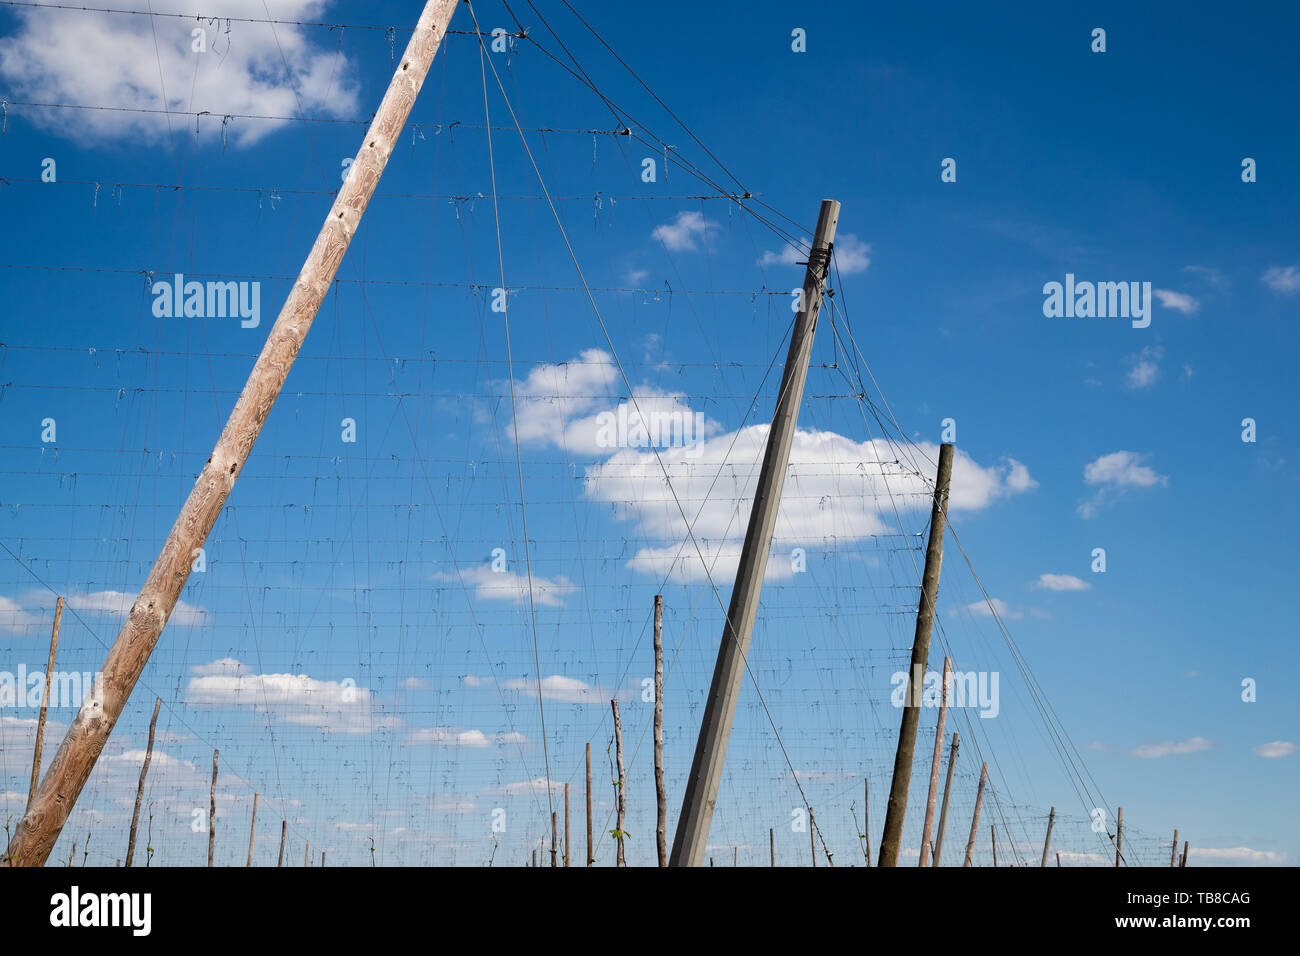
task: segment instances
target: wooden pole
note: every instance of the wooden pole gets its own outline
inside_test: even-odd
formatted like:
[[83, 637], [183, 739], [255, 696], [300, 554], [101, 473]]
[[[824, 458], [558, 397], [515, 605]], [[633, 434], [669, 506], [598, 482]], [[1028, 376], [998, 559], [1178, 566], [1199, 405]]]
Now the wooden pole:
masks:
[[377, 112], [311, 250], [219, 438], [101, 668], [103, 676], [102, 709], [83, 706], [73, 722], [45, 778], [8, 847], [4, 860], [11, 865], [42, 865], [48, 857], [173, 610], [189, 576], [194, 559], [215, 524], [273, 406], [395, 146], [456, 7], [458, 0], [428, 0]]
[[936, 838], [932, 865], [937, 868], [940, 864], [940, 860], [952, 787], [954, 768], [958, 753], [959, 739], [959, 732], [954, 732], [952, 737], [946, 774], [945, 786]]
[[282, 820], [282, 830], [277, 867], [283, 866], [284, 855], [287, 831], [287, 820]]
[[1040, 867], [1046, 867], [1050, 845], [1052, 831], [1054, 823], [1055, 810], [1054, 806], [1050, 808], [1049, 817]]
[[995, 825], [990, 825], [993, 860], [993, 866], [995, 869], [998, 865], [997, 860], [996, 837], [996, 829]]
[[923, 698], [923, 689], [940, 575], [953, 456], [953, 445], [946, 443], [940, 446], [927, 549], [915, 629], [907, 694], [905, 699], [891, 784], [877, 866], [896, 867], [906, 812], [917, 731]]
[[617, 821], [617, 866], [626, 867], [625, 854], [624, 825], [626, 806], [626, 783], [624, 766], [621, 721], [617, 699], [611, 699], [615, 733], [617, 771], [618, 775], [616, 799]]
[[157, 697], [155, 703], [149, 729], [147, 748], [139, 779], [136, 798], [129, 832], [128, 847], [124, 865], [129, 868], [132, 864], [136, 838], [138, 821], [143, 795], [146, 777], [151, 760], [155, 736], [156, 723], [162, 698]]
[[774, 868], [776, 866], [775, 857], [774, 828], [770, 828], [769, 831], [770, 857], [770, 866]]
[[304, 854], [304, 868], [309, 867], [310, 853], [310, 846], [309, 841], [306, 841], [305, 849]]
[[558, 843], [558, 832], [557, 811], [551, 810], [551, 837], [550, 864], [552, 868], [557, 867]]
[[972, 864], [972, 856], [976, 838], [979, 819], [987, 777], [987, 764], [985, 761], [982, 766], [971, 827], [963, 866], [969, 868]]
[[698, 866], [702, 864], [743, 677], [792, 444], [794, 438], [823, 291], [829, 270], [840, 205], [835, 200], [823, 200], [810, 251], [799, 305], [758, 480], [708, 697], [674, 838], [670, 862], [671, 866]]
[[733, 845], [733, 868], [738, 866], [738, 846]]
[[530, 865], [535, 868], [537, 864], [536, 863], [536, 856], [537, 852], [536, 847], [533, 847], [531, 851], [531, 861]]
[[1187, 863], [1189, 845], [1188, 841], [1184, 841], [1183, 850], [1181, 858], [1180, 867], [1186, 867]]
[[250, 834], [248, 855], [246, 867], [251, 867], [255, 832], [256, 820], [259, 794], [255, 791], [250, 830]]
[[1055, 853], [1057, 867], [1061, 867], [1060, 855], [1059, 851]]
[[1179, 832], [1177, 827], [1174, 832], [1172, 845], [1171, 848], [1171, 868], [1176, 867], [1178, 855], [1178, 838]]
[[923, 824], [922, 837], [918, 866], [923, 867], [927, 865], [929, 854], [931, 829], [934, 816], [944, 733], [952, 664], [950, 657], [945, 656], [943, 666], [941, 702], [936, 731], [926, 808]]
[[[41, 766], [45, 726], [50, 697], [63, 604], [63, 596], [58, 596], [56, 602], [56, 609], [53, 625], [41, 707], [39, 712], [27, 806], [30, 807], [35, 800]], [[24, 692], [19, 688], [18, 693]]]
[[589, 741], [586, 745], [586, 866], [590, 867], [594, 864], [593, 849], [592, 793], [591, 782], [591, 745]]
[[813, 868], [817, 867], [816, 845], [815, 841], [816, 827], [813, 809], [809, 807], [808, 815], [809, 819], [810, 847]]
[[322, 849], [321, 857], [321, 861], [320, 865], [322, 868], [325, 866], [326, 858], [326, 851]]
[[563, 864], [566, 868], [570, 866], [570, 851], [571, 847], [570, 834], [570, 784], [566, 782], [564, 789], [564, 847]]
[[1122, 806], [1117, 809], [1117, 827], [1115, 841], [1116, 848], [1115, 867], [1120, 867], [1122, 858], [1122, 837], [1123, 815]]
[[663, 605], [661, 595], [655, 595], [653, 621], [654, 669], [653, 755], [656, 792], [656, 841], [659, 867], [668, 866], [668, 857], [666, 839], [667, 801], [663, 761], [663, 660], [662, 627]]
[[210, 811], [208, 823], [209, 838], [208, 845], [208, 868], [213, 866], [215, 831], [215, 818], [216, 814], [215, 793], [218, 770], [218, 750], [214, 748], [212, 777], [210, 795]]
[[865, 865], [871, 867], [870, 837], [869, 818], [869, 778], [864, 777], [864, 851]]

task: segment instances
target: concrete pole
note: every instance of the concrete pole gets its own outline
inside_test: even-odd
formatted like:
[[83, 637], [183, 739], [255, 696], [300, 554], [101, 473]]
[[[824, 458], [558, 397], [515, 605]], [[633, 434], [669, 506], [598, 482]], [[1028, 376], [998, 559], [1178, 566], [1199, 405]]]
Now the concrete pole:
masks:
[[1048, 858], [1052, 831], [1054, 823], [1055, 808], [1051, 807], [1049, 814], [1049, 818], [1042, 856], [1040, 867], [1046, 867]]
[[926, 809], [923, 825], [921, 846], [918, 865], [924, 868], [927, 864], [929, 853], [931, 828], [933, 823], [945, 725], [952, 665], [951, 658], [945, 655], [943, 669], [940, 712], [938, 717]]
[[1122, 806], [1117, 809], [1117, 827], [1115, 841], [1116, 850], [1115, 863], [1116, 868], [1121, 867], [1122, 855], [1122, 837], [1123, 815]]
[[985, 761], [982, 766], [971, 827], [963, 866], [968, 867], [972, 866], [972, 856], [976, 838], [979, 819], [987, 777], [987, 764]]
[[139, 779], [136, 798], [129, 833], [127, 854], [125, 860], [125, 866], [129, 868], [132, 864], [136, 838], [138, 821], [143, 795], [146, 777], [151, 760], [155, 736], [156, 723], [161, 703], [161, 698], [157, 696], [150, 724], [147, 748]]
[[877, 866], [896, 867], [906, 811], [917, 732], [940, 574], [953, 455], [953, 445], [941, 444], [932, 507], [930, 529], [912, 652], [908, 691], [904, 704], [889, 798]]
[[740, 690], [791, 447], [794, 438], [822, 296], [830, 265], [840, 206], [837, 201], [823, 199], [808, 261], [805, 278], [776, 406], [763, 459], [702, 724], [687, 783], [670, 859], [670, 866], [698, 866], [702, 864]]
[[959, 732], [954, 732], [951, 741], [944, 793], [935, 843], [933, 861], [933, 867], [939, 867], [947, 816], [952, 787], [954, 768], [958, 752], [959, 742]]
[[249, 847], [246, 867], [251, 867], [255, 833], [256, 820], [259, 794], [255, 791], [250, 828], [250, 832]]
[[654, 679], [653, 752], [657, 815], [656, 838], [658, 865], [664, 868], [668, 863], [666, 836], [667, 805], [663, 761], [663, 659], [662, 626], [663, 605], [661, 595], [654, 595], [653, 627]]
[[[41, 707], [39, 712], [27, 806], [30, 807], [36, 796], [41, 766], [45, 726], [50, 697], [63, 604], [63, 596], [58, 596], [56, 602], [56, 609], [53, 625]], [[24, 689], [17, 689], [17, 693], [25, 693]]]
[[218, 441], [189, 496], [102, 667], [104, 681], [102, 710], [83, 706], [68, 731], [35, 799], [31, 802], [4, 856], [7, 865], [41, 865], [45, 862], [151, 654], [189, 576], [194, 558], [215, 524], [273, 406], [395, 146], [456, 7], [458, 0], [428, 0], [360, 149]]

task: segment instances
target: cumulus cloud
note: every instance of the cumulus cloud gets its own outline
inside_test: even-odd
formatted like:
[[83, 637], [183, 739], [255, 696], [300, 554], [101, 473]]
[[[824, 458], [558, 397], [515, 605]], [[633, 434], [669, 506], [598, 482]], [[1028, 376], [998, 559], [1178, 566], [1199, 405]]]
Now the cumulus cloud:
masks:
[[1261, 277], [1261, 281], [1275, 292], [1288, 295], [1295, 294], [1300, 291], [1300, 266], [1293, 265], [1285, 267], [1274, 266], [1266, 270]]
[[352, 679], [337, 681], [316, 680], [304, 674], [258, 674], [236, 659], [227, 658], [192, 667], [193, 675], [184, 692], [185, 702], [190, 706], [213, 709], [249, 709], [271, 720], [292, 724], [312, 726], [324, 732], [364, 734], [396, 726], [396, 718], [380, 714], [368, 688], [358, 687]]
[[963, 610], [970, 615], [980, 617], [993, 617], [995, 613], [998, 618], [1004, 620], [1018, 620], [1024, 617], [1023, 612], [1013, 610], [1002, 600], [998, 598], [991, 598], [987, 601], [978, 601], [965, 605]]
[[1274, 741], [1253, 747], [1254, 754], [1263, 758], [1279, 758], [1289, 756], [1296, 752], [1296, 746], [1293, 742], [1281, 741]]
[[1192, 846], [1188, 851], [1188, 863], [1192, 863], [1194, 859], [1220, 865], [1283, 865], [1289, 858], [1285, 852], [1256, 850], [1248, 847], [1220, 848], [1200, 848]]
[[1149, 387], [1155, 382], [1159, 374], [1159, 362], [1163, 357], [1163, 349], [1158, 346], [1147, 346], [1134, 355], [1128, 357], [1127, 361], [1130, 367], [1125, 384], [1130, 389], [1141, 389]]
[[1032, 586], [1036, 589], [1056, 591], [1081, 591], [1089, 589], [1091, 585], [1087, 582], [1073, 575], [1063, 574], [1043, 573]]
[[1201, 303], [1191, 295], [1171, 290], [1161, 289], [1154, 289], [1153, 293], [1163, 307], [1179, 311], [1185, 314], [1192, 314], [1198, 310]]
[[[221, 119], [228, 114], [286, 117], [301, 115], [353, 116], [360, 109], [347, 58], [337, 51], [310, 43], [308, 30], [287, 24], [233, 22], [226, 24], [168, 16], [150, 17], [99, 13], [17, 9], [10, 14], [18, 20], [12, 33], [0, 40], [0, 75], [13, 99], [156, 111], [210, 112], [199, 125], [211, 144], [221, 143]], [[25, 115], [59, 135], [82, 141], [165, 141], [171, 132], [193, 136], [194, 119], [157, 112], [34, 109]], [[235, 119], [227, 129], [227, 142], [236, 146], [252, 146], [284, 124], [284, 120]], [[205, 17], [268, 17], [262, 0], [211, 0], [202, 11]], [[323, 0], [277, 0], [272, 15], [283, 20], [317, 20], [325, 6]], [[193, 5], [182, 0], [153, 0], [154, 13], [189, 13]], [[195, 29], [203, 30], [206, 52], [195, 52]]]
[[1129, 451], [1117, 451], [1097, 458], [1084, 467], [1084, 482], [1097, 489], [1092, 498], [1081, 503], [1078, 508], [1079, 514], [1086, 519], [1092, 517], [1103, 504], [1133, 488], [1149, 487], [1168, 484], [1168, 477], [1161, 475], [1143, 462], [1147, 456]]
[[705, 242], [711, 234], [719, 228], [718, 223], [707, 219], [701, 212], [686, 210], [677, 213], [672, 222], [659, 225], [652, 232], [652, 237], [660, 242], [670, 251], [689, 251], [699, 249], [699, 242]]
[[44, 621], [41, 617], [24, 610], [20, 604], [11, 598], [0, 596], [0, 633], [18, 636], [31, 636]]
[[407, 736], [407, 742], [413, 744], [429, 744], [476, 749], [486, 749], [494, 744], [521, 744], [527, 742], [523, 734], [513, 733], [497, 734], [491, 737], [478, 729], [461, 730], [454, 728], [433, 727], [414, 730]]
[[[472, 587], [476, 596], [484, 600], [503, 600], [518, 604], [527, 604], [529, 597], [529, 579], [527, 574], [518, 574], [508, 571], [494, 571], [490, 566], [482, 565], [451, 572], [437, 572], [433, 577], [438, 580], [463, 582], [467, 587]], [[577, 586], [564, 576], [549, 578], [532, 575], [532, 590], [533, 600], [536, 605], [558, 607], [563, 606], [565, 596], [578, 590]]]
[[1141, 758], [1150, 759], [1160, 758], [1173, 755], [1181, 755], [1209, 750], [1214, 746], [1214, 742], [1203, 737], [1192, 737], [1185, 741], [1165, 741], [1157, 743], [1139, 745], [1132, 750], [1133, 755]]
[[[840, 274], [851, 274], [863, 272], [870, 266], [871, 247], [853, 234], [845, 233], [836, 238], [833, 251], [835, 266]], [[778, 252], [767, 250], [758, 261], [759, 266], [783, 265], [792, 266], [806, 262], [811, 246], [804, 244], [797, 248], [788, 244]]]
[[[612, 698], [604, 689], [588, 684], [580, 680], [560, 675], [550, 675], [541, 679], [540, 691], [542, 698], [571, 703], [592, 703], [603, 704]], [[539, 684], [536, 680], [526, 679], [505, 680], [502, 685], [504, 689], [524, 693], [530, 696], [538, 696]]]

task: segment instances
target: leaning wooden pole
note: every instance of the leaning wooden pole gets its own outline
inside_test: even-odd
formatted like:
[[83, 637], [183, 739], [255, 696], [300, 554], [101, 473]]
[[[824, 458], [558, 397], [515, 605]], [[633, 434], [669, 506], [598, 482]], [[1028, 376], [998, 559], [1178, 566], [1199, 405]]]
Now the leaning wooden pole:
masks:
[[138, 821], [148, 769], [150, 765], [155, 738], [156, 723], [161, 703], [161, 697], [157, 697], [150, 722], [147, 748], [139, 779], [137, 791], [129, 832], [128, 847], [125, 859], [125, 865], [128, 869], [132, 864], [137, 832]]
[[663, 660], [662, 627], [663, 606], [661, 594], [654, 596], [653, 629], [654, 675], [653, 754], [656, 795], [656, 842], [659, 867], [665, 867], [668, 863], [666, 838], [667, 802], [663, 762]]
[[215, 801], [218, 772], [218, 760], [219, 750], [214, 748], [210, 797], [210, 810], [208, 822], [208, 831], [209, 835], [208, 848], [207, 866], [212, 868], [214, 857], [215, 829], [216, 806]]
[[992, 855], [994, 868], [998, 867], [997, 856], [996, 831], [996, 825], [990, 826], [991, 835]]
[[617, 866], [626, 867], [624, 827], [626, 808], [626, 779], [624, 765], [621, 719], [617, 699], [612, 699], [611, 704], [613, 715], [615, 738], [617, 773], [616, 814], [617, 846]]
[[869, 818], [869, 778], [864, 777], [864, 831], [863, 833], [865, 866], [870, 867], [871, 863], [870, 835]]
[[1177, 828], [1174, 831], [1173, 840], [1171, 850], [1171, 868], [1176, 867], [1178, 854], [1178, 838], [1179, 832]]
[[708, 696], [669, 859], [672, 866], [698, 866], [702, 865], [743, 677], [791, 449], [797, 425], [819, 311], [830, 266], [840, 207], [837, 201], [823, 199], [809, 254], [805, 276], [775, 409], [767, 440]]
[[259, 794], [255, 791], [250, 828], [249, 846], [246, 867], [251, 867], [255, 833], [257, 811]]
[[30, 808], [36, 796], [42, 759], [45, 726], [50, 698], [64, 598], [60, 595], [57, 599], [41, 706], [38, 717], [27, 806]]
[[942, 747], [946, 718], [952, 663], [950, 657], [945, 656], [943, 667], [940, 711], [938, 717], [926, 809], [923, 824], [918, 866], [925, 867], [929, 859], [930, 837], [934, 816], [937, 790], [942, 754]]
[[278, 858], [277, 863], [277, 867], [282, 867], [283, 865], [285, 847], [287, 832], [287, 820], [282, 820], [282, 831]]
[[978, 824], [987, 777], [987, 764], [985, 761], [982, 766], [973, 815], [972, 823], [965, 855], [963, 866], [968, 867], [972, 866], [972, 857], [977, 834]]
[[932, 865], [937, 868], [940, 864], [947, 816], [952, 788], [954, 769], [959, 747], [959, 732], [953, 732], [946, 775], [944, 794], [942, 801], [936, 838]]
[[42, 865], [48, 857], [173, 610], [190, 573], [193, 560], [215, 524], [277, 398], [395, 146], [456, 7], [458, 0], [428, 0], [386, 93], [324, 223], [216, 445], [167, 538], [103, 665], [103, 709], [82, 706], [8, 847], [4, 861], [9, 865]]
[[1040, 867], [1046, 867], [1048, 858], [1052, 832], [1054, 823], [1055, 810], [1054, 806], [1050, 808], [1049, 818]]
[[1189, 843], [1188, 841], [1184, 841], [1183, 849], [1181, 857], [1180, 867], [1186, 867], [1188, 857]]
[[884, 826], [877, 865], [883, 867], [896, 867], [900, 847], [910, 785], [916, 738], [922, 704], [923, 690], [940, 575], [953, 456], [953, 444], [941, 444], [934, 491], [927, 549], [916, 622], [909, 675]]

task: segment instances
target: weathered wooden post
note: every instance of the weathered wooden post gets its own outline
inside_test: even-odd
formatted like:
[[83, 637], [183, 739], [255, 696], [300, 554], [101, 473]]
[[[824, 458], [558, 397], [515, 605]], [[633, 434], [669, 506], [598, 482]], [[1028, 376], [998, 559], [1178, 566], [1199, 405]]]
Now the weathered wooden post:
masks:
[[626, 867], [625, 854], [624, 826], [626, 806], [626, 782], [624, 766], [621, 721], [617, 699], [611, 699], [615, 734], [617, 771], [618, 775], [616, 800], [617, 820], [617, 866]]
[[982, 766], [971, 827], [963, 866], [968, 867], [972, 865], [972, 858], [976, 837], [981, 807], [987, 776], [987, 764], [985, 761]]
[[213, 867], [216, 807], [215, 802], [215, 793], [218, 771], [218, 750], [214, 748], [212, 776], [210, 795], [210, 810], [208, 824], [209, 839], [208, 844], [208, 858], [207, 863], [208, 867]]
[[656, 841], [659, 867], [668, 866], [668, 855], [666, 841], [666, 791], [663, 762], [663, 660], [662, 627], [663, 606], [661, 594], [654, 596], [653, 629], [654, 679], [653, 748], [654, 771], [656, 790]]
[[[50, 697], [64, 599], [60, 595], [56, 600], [56, 609], [53, 625], [41, 707], [39, 712], [27, 806], [30, 807], [36, 796], [42, 760], [44, 733]], [[16, 693], [23, 693], [26, 689], [16, 689]]]
[[256, 820], [259, 794], [255, 791], [250, 828], [250, 834], [248, 855], [246, 867], [251, 867], [255, 833]]
[[933, 866], [938, 867], [940, 863], [947, 816], [952, 787], [955, 762], [958, 754], [959, 740], [959, 732], [954, 731], [950, 747], [948, 765], [946, 775], [945, 786], [934, 850], [933, 861]]
[[48, 857], [171, 614], [191, 572], [192, 563], [215, 523], [277, 398], [393, 150], [457, 5], [457, 0], [428, 0], [386, 93], [313, 246], [216, 445], [167, 538], [102, 667], [103, 683], [102, 708], [82, 706], [4, 855], [6, 865], [42, 865]]
[[277, 867], [283, 866], [284, 854], [286, 842], [287, 830], [287, 820], [282, 820], [282, 830]]
[[1054, 806], [1050, 808], [1049, 818], [1040, 867], [1045, 867], [1047, 863], [1053, 826], [1054, 822], [1055, 810]]
[[124, 865], [129, 868], [132, 863], [136, 839], [138, 821], [143, 795], [146, 777], [151, 760], [155, 736], [156, 723], [161, 703], [161, 698], [157, 696], [150, 724], [147, 748], [139, 779], [136, 798], [129, 832], [128, 847]]
[[586, 745], [586, 866], [590, 867], [594, 864], [593, 847], [592, 791], [591, 782], [591, 745], [589, 741]]
[[921, 845], [918, 866], [926, 867], [929, 858], [930, 836], [935, 810], [936, 797], [942, 752], [942, 745], [946, 720], [952, 663], [950, 657], [945, 656], [943, 667], [940, 711], [938, 717], [926, 808], [923, 824]]
[[1121, 806], [1117, 810], [1117, 826], [1115, 840], [1116, 851], [1115, 860], [1115, 868], [1121, 867], [1122, 855], [1122, 841], [1123, 811]]

